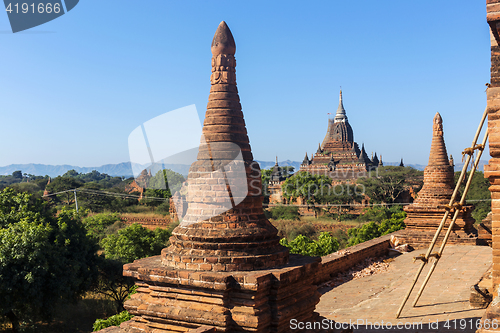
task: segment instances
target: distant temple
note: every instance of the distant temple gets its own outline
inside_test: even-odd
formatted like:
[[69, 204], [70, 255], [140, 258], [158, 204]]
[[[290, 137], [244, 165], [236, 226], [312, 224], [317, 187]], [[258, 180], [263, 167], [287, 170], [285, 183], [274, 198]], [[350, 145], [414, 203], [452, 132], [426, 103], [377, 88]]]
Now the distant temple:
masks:
[[268, 184], [269, 198], [269, 203], [274, 204], [282, 204], [287, 203], [282, 194], [281, 184], [286, 180], [288, 175], [287, 176], [283, 174], [282, 169], [278, 164], [278, 159], [276, 156], [276, 161], [275, 165], [272, 170]]
[[138, 192], [139, 194], [139, 200], [143, 199], [143, 194], [145, 191], [148, 185], [149, 180], [152, 178], [151, 169], [150, 170], [144, 169], [138, 177], [131, 183], [125, 187], [125, 192], [128, 193]]
[[352, 128], [348, 121], [343, 103], [341, 90], [339, 104], [335, 117], [328, 120], [328, 127], [326, 135], [323, 141], [318, 147], [317, 152], [309, 158], [307, 152], [299, 171], [306, 171], [312, 174], [319, 175], [324, 175], [334, 179], [356, 179], [360, 177], [367, 176], [367, 172], [375, 169], [379, 166], [383, 166], [381, 158], [379, 161], [376, 153], [370, 159], [366, 152], [363, 144], [361, 150], [355, 141]]

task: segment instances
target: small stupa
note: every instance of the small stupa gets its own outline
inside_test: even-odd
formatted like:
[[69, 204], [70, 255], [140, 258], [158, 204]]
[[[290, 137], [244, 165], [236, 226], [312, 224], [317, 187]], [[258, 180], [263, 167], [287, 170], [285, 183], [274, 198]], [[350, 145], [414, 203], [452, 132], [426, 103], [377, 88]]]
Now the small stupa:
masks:
[[[443, 133], [443, 121], [440, 114], [437, 112], [433, 119], [433, 135], [430, 152], [429, 162], [424, 171], [424, 184], [421, 190], [418, 192], [416, 200], [410, 205], [404, 208], [407, 214], [405, 221], [406, 228], [401, 235], [405, 242], [417, 247], [426, 247], [431, 241], [442, 219], [445, 212], [444, 206], [448, 205], [455, 187], [454, 178], [454, 170], [453, 161], [448, 159]], [[473, 226], [475, 221], [471, 216], [472, 206], [464, 206], [459, 214], [452, 232], [447, 243], [454, 244], [460, 243], [467, 244], [475, 244], [477, 232]], [[445, 229], [441, 232], [439, 240], [443, 238], [451, 219], [454, 214], [450, 214], [445, 225]], [[456, 201], [461, 200], [457, 196]]]

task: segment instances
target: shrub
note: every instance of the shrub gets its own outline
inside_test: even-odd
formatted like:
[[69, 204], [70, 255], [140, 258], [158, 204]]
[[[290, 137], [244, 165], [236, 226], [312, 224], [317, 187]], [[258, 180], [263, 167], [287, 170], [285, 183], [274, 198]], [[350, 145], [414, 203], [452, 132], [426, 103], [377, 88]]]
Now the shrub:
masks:
[[94, 332], [113, 326], [119, 326], [120, 324], [133, 318], [133, 315], [132, 315], [126, 311], [117, 314], [107, 318], [108, 319], [98, 319], [94, 322], [93, 326], [93, 330]]
[[117, 234], [111, 234], [102, 239], [101, 244], [105, 251], [106, 258], [120, 260], [125, 263], [133, 262], [134, 260], [160, 254], [163, 247], [165, 247], [171, 234], [168, 230], [158, 228], [152, 231], [136, 223], [123, 229], [119, 230]]
[[404, 220], [407, 214], [403, 211], [398, 212], [392, 213], [391, 217], [383, 220], [379, 223], [375, 222], [369, 222], [358, 228], [352, 228], [348, 230], [349, 240], [348, 245], [351, 246], [370, 240], [395, 231], [400, 230], [405, 228]]
[[381, 222], [386, 219], [390, 219], [394, 213], [403, 212], [402, 207], [398, 205], [394, 205], [389, 208], [384, 206], [375, 206], [364, 209], [362, 214], [359, 215], [358, 220], [362, 221], [366, 221]]
[[298, 220], [300, 217], [297, 206], [289, 206], [279, 205], [270, 209], [270, 217], [275, 220]]
[[98, 241], [102, 240], [106, 235], [105, 230], [112, 225], [121, 220], [119, 214], [113, 213], [102, 213], [91, 216], [89, 216], [83, 219], [84, 226], [87, 231], [87, 234]]
[[291, 240], [295, 239], [299, 235], [303, 235], [312, 238], [316, 238], [317, 232], [313, 225], [309, 223], [305, 224], [300, 224], [298, 225], [288, 220], [280, 220], [278, 221], [273, 221], [273, 225], [278, 229], [278, 236], [281, 238], [285, 237], [287, 240]]
[[294, 240], [289, 242], [286, 238], [280, 239], [280, 244], [289, 248], [290, 253], [296, 254], [300, 254], [310, 256], [323, 256], [334, 252], [338, 250], [339, 244], [336, 238], [332, 237], [330, 233], [326, 232], [322, 232], [318, 238], [318, 240], [313, 240], [303, 235], [298, 235]]

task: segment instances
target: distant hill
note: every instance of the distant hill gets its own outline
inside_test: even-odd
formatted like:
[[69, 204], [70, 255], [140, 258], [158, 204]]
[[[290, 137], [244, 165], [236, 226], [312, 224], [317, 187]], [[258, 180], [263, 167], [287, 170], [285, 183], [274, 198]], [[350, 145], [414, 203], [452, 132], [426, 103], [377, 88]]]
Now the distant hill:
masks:
[[[131, 164], [129, 161], [117, 164], [108, 164], [97, 167], [83, 167], [66, 165], [24, 164], [13, 164], [0, 167], [0, 175], [10, 175], [15, 171], [20, 170], [24, 173], [40, 176], [46, 176], [55, 177], [63, 174], [72, 169], [80, 173], [88, 173], [95, 170], [101, 173], [105, 173], [111, 176], [116, 176], [133, 177], [132, 165], [135, 170], [143, 170], [150, 165]], [[190, 165], [178, 164], [165, 164], [164, 167], [187, 176]], [[293, 166], [297, 172], [300, 168], [301, 162], [287, 160], [278, 162], [280, 166]], [[262, 169], [267, 169], [272, 168], [276, 163], [272, 161], [257, 161]], [[406, 166], [410, 166], [418, 170], [424, 170], [426, 165], [416, 164], [406, 164]], [[460, 162], [455, 164], [455, 171], [461, 171], [464, 163]], [[487, 161], [480, 161], [478, 171], [484, 171], [484, 165], [488, 163]], [[387, 166], [397, 166], [400, 162], [383, 162]], [[161, 167], [161, 165], [155, 165], [153, 168], [153, 173]]]

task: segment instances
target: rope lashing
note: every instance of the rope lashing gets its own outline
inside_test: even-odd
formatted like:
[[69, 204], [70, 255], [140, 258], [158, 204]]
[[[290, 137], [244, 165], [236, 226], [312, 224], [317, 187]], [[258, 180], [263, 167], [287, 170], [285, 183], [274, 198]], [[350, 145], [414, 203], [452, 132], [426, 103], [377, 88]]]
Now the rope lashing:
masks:
[[460, 202], [455, 202], [451, 205], [439, 205], [438, 208], [440, 209], [444, 209], [448, 211], [459, 210], [459, 211], [462, 210], [463, 206]]
[[483, 151], [485, 147], [485, 145], [483, 144], [478, 144], [473, 147], [471, 147], [465, 148], [463, 152], [462, 153], [462, 162], [464, 161], [464, 157], [467, 155], [473, 156], [475, 150], [478, 150]]

